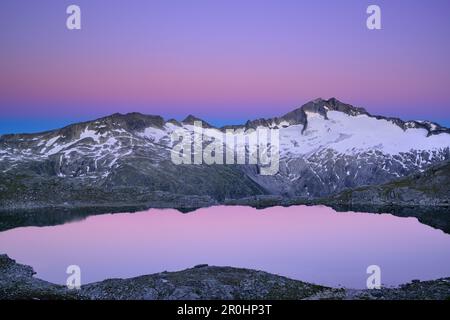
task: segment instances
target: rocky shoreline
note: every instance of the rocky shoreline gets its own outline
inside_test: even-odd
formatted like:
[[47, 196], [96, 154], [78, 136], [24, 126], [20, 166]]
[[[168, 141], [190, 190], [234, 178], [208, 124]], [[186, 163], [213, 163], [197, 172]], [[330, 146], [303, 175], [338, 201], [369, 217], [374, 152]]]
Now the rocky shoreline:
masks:
[[446, 278], [429, 281], [414, 281], [396, 288], [384, 288], [377, 290], [359, 290], [327, 287], [295, 280], [261, 271], [240, 268], [199, 265], [189, 269], [175, 272], [165, 272], [126, 279], [111, 279], [84, 285], [79, 289], [70, 290], [64, 286], [51, 283], [34, 277], [35, 273], [31, 267], [17, 263], [6, 255], [0, 255], [0, 300], [135, 300], [175, 300], [236, 299], [263, 300], [267, 299], [280, 300], [319, 300], [323, 299], [344, 300], [450, 300], [450, 278]]

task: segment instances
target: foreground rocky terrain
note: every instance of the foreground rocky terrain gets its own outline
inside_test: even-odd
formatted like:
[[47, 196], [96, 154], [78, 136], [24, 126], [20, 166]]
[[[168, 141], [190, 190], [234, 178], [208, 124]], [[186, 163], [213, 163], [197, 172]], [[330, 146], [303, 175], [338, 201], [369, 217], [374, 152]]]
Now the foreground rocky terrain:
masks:
[[415, 281], [397, 288], [385, 288], [378, 290], [366, 290], [338, 289], [321, 286], [290, 279], [260, 271], [228, 267], [216, 267], [203, 265], [177, 272], [166, 272], [127, 279], [110, 279], [82, 286], [80, 290], [69, 290], [65, 286], [57, 285], [35, 278], [32, 267], [19, 264], [5, 255], [0, 255], [0, 299], [30, 299], [49, 300], [58, 299], [99, 300], [103, 299], [114, 300], [124, 299], [143, 300], [168, 299], [172, 300], [183, 299], [189, 300], [208, 299], [299, 299], [387, 299], [391, 300], [402, 299], [432, 299], [439, 300], [450, 299], [450, 278], [428, 281]]
[[[280, 117], [249, 121], [244, 125], [215, 128], [203, 121], [203, 126], [211, 129], [220, 136], [228, 129], [243, 130], [244, 134], [256, 128], [278, 129], [280, 138], [280, 157], [278, 174], [268, 176], [261, 175], [261, 164], [222, 165], [218, 164], [175, 165], [170, 156], [173, 145], [171, 134], [178, 129], [193, 136], [193, 122], [200, 120], [190, 115], [183, 121], [165, 120], [161, 117], [132, 113], [124, 115], [116, 114], [92, 121], [74, 124], [61, 129], [34, 134], [0, 135], [0, 210], [15, 210], [49, 208], [89, 208], [131, 206], [149, 208], [171, 207], [186, 210], [250, 197], [275, 196], [290, 199], [302, 198], [308, 201], [334, 195], [349, 189], [383, 184], [408, 175], [422, 172], [430, 167], [450, 159], [450, 130], [435, 123], [424, 121], [409, 121], [372, 115], [362, 108], [352, 106], [333, 98], [328, 100], [316, 99]], [[419, 204], [412, 195], [407, 201], [406, 194], [389, 197], [391, 202], [397, 201]], [[214, 140], [209, 136], [204, 136], [204, 146]], [[369, 199], [360, 192], [360, 199]], [[436, 203], [425, 200], [426, 205]]]

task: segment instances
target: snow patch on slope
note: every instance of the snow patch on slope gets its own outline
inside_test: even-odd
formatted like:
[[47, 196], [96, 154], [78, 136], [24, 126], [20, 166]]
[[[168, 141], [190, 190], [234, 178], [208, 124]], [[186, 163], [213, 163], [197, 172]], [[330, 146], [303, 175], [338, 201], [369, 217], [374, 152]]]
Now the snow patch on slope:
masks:
[[306, 112], [308, 121], [306, 130], [302, 133], [303, 125], [294, 125], [280, 130], [280, 149], [282, 153], [301, 154], [313, 153], [325, 149], [332, 149], [339, 153], [353, 155], [371, 150], [377, 150], [385, 154], [396, 155], [413, 150], [438, 150], [450, 147], [450, 134], [444, 134], [428, 136], [428, 130], [420, 128], [410, 128], [405, 131], [398, 126], [386, 120], [373, 118], [365, 115], [350, 116], [344, 113], [330, 110], [327, 114], [328, 120], [318, 113]]
[[85, 129], [80, 135], [80, 140], [87, 138], [92, 138], [95, 142], [99, 143], [100, 137], [96, 132], [96, 131], [85, 128]]
[[158, 142], [163, 138], [167, 136], [167, 132], [163, 130], [156, 128], [152, 127], [148, 127], [142, 132], [137, 133], [138, 136], [151, 140], [155, 142]]

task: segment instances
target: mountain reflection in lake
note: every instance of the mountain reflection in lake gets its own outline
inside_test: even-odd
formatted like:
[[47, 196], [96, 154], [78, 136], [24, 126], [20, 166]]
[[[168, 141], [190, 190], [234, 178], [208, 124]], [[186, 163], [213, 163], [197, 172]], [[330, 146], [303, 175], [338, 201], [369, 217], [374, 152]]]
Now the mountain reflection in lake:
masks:
[[348, 213], [337, 213], [329, 208], [320, 206], [310, 207], [303, 206], [275, 207], [259, 210], [249, 207], [220, 206], [200, 209], [187, 215], [170, 209], [163, 210], [155, 209], [137, 213], [92, 216], [84, 220], [57, 226], [17, 228], [0, 233], [0, 250], [19, 262], [33, 266], [38, 277], [52, 282], [65, 284], [67, 266], [75, 264], [81, 267], [82, 283], [98, 281], [108, 278], [124, 278], [166, 271], [177, 271], [200, 264], [241, 267], [262, 270], [296, 279], [326, 285], [365, 288], [367, 276], [366, 270], [369, 265], [380, 265], [382, 274], [382, 283], [387, 286], [396, 285], [416, 279], [427, 280], [450, 276], [450, 235], [422, 224], [415, 218], [400, 218], [388, 214]]

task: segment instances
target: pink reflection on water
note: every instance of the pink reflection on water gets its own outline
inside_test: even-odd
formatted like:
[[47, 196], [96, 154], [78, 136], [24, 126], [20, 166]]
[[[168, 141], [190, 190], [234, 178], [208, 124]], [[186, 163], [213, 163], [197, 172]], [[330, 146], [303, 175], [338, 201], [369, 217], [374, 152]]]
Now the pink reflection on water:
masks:
[[420, 223], [414, 218], [401, 218], [386, 214], [382, 215], [359, 213], [338, 213], [327, 207], [315, 207], [295, 206], [287, 208], [277, 207], [260, 210], [248, 207], [228, 207], [220, 206], [198, 210], [184, 215], [175, 210], [149, 210], [141, 213], [92, 216], [85, 220], [58, 226], [19, 228], [0, 233], [0, 250], [19, 262], [33, 266], [40, 278], [54, 282], [65, 283], [67, 265], [78, 264], [82, 271], [82, 282], [86, 283], [114, 277], [129, 277], [165, 271], [176, 271], [203, 263], [257, 269], [305, 281], [328, 285], [361, 288], [365, 286], [367, 265], [378, 264], [382, 271], [382, 282], [387, 285], [396, 285], [415, 279], [433, 279], [450, 275], [450, 236]]

